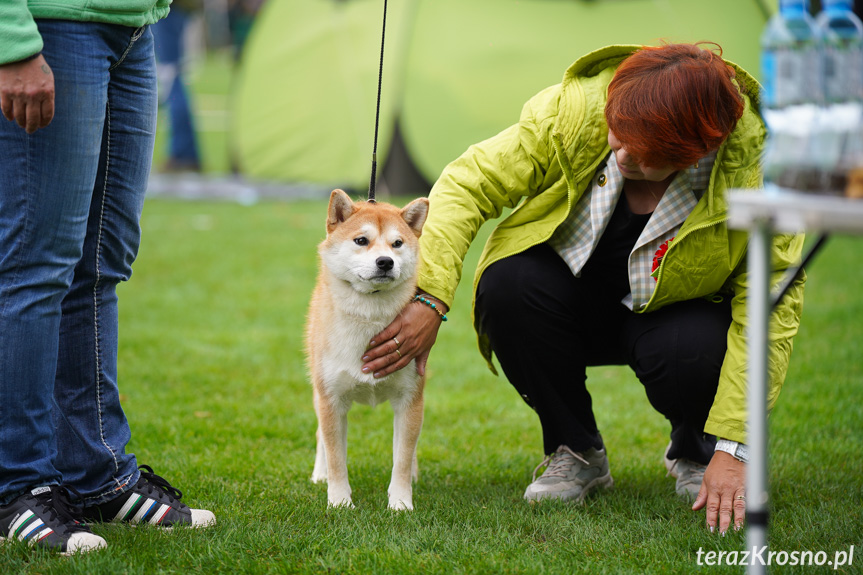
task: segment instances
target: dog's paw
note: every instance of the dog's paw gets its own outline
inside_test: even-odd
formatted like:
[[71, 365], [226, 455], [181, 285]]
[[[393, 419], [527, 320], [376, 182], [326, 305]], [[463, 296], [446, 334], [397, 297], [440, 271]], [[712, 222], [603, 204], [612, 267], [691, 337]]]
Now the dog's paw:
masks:
[[327, 483], [327, 477], [326, 473], [313, 472], [310, 479], [314, 483]]
[[339, 488], [339, 486], [330, 485], [328, 491], [328, 507], [338, 507], [353, 508], [354, 506], [352, 502], [350, 488]]
[[412, 497], [412, 493], [405, 493], [407, 494], [395, 495], [389, 495], [389, 501], [388, 508], [395, 510], [413, 510]]
[[398, 511], [411, 511], [414, 509], [411, 502], [406, 502], [400, 499], [396, 500], [390, 500], [388, 507], [391, 509]]
[[333, 508], [341, 508], [354, 509], [355, 507], [350, 497], [341, 499], [334, 500], [332, 499], [328, 500], [328, 507]]

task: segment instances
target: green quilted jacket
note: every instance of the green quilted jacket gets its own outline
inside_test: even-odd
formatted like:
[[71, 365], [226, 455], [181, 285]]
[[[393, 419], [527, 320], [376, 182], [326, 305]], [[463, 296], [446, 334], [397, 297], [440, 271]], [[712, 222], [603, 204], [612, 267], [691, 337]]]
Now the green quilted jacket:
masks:
[[167, 15], [171, 0], [0, 0], [0, 65], [18, 61], [38, 53], [42, 50], [43, 45], [34, 18], [100, 22], [133, 27], [138, 27], [154, 23]]
[[[446, 167], [430, 194], [431, 211], [421, 238], [422, 256], [418, 286], [451, 305], [460, 278], [464, 256], [482, 224], [501, 215], [507, 207], [513, 210], [494, 230], [486, 243], [474, 278], [474, 292], [484, 269], [494, 262], [547, 241], [586, 190], [601, 160], [610, 152], [604, 115], [607, 87], [619, 63], [639, 46], [608, 46], [580, 58], [566, 72], [562, 82], [537, 94], [525, 104], [519, 122], [497, 135], [472, 147]], [[708, 189], [685, 222], [661, 262], [654, 294], [640, 313], [649, 313], [677, 301], [718, 295], [732, 298], [732, 323], [728, 333], [728, 349], [705, 432], [736, 441], [746, 442], [746, 262], [747, 234], [727, 227], [727, 192], [734, 188], [759, 188], [762, 182], [759, 161], [766, 134], [762, 119], [757, 110], [759, 85], [747, 72], [732, 64], [737, 71], [737, 80], [747, 93], [744, 116], [718, 151]], [[789, 291], [770, 320], [769, 405], [775, 404], [787, 371], [793, 338], [799, 327], [805, 278], [801, 278]], [[771, 246], [775, 285], [788, 267], [799, 261], [803, 242], [802, 235], [776, 235]], [[478, 331], [479, 348], [494, 372], [488, 338]]]

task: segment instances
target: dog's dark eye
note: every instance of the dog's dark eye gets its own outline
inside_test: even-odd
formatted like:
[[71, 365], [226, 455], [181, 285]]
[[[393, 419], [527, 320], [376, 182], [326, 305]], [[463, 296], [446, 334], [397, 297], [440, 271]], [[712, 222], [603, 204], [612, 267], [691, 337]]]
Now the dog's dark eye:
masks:
[[364, 246], [368, 245], [368, 239], [364, 237], [359, 237], [355, 239], [354, 240], [355, 244], [359, 246]]
[[394, 242], [393, 241], [392, 247], [397, 248], [401, 247], [403, 245], [403, 241], [399, 239]]

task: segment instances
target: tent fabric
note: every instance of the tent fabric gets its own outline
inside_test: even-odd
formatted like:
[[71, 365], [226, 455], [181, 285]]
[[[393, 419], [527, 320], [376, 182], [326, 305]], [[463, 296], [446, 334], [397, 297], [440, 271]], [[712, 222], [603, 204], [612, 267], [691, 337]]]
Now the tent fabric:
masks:
[[[258, 16], [245, 46], [232, 100], [232, 121], [230, 137], [234, 160], [243, 175], [258, 179], [367, 187], [371, 168], [384, 2], [373, 0], [272, 0], [264, 5]], [[402, 79], [409, 2], [389, 2], [387, 18], [387, 30], [378, 149], [381, 164], [391, 140]]]
[[[489, 138], [517, 120], [523, 103], [541, 89], [560, 81], [566, 68], [581, 55], [608, 44], [715, 41], [722, 46], [724, 57], [759, 75], [759, 36], [776, 0], [644, 0], [404, 0], [388, 3], [378, 159], [379, 168], [388, 157], [387, 173], [410, 173], [432, 183], [443, 168], [473, 143]], [[231, 136], [241, 172], [249, 177], [361, 190], [367, 188], [370, 173], [384, 0], [270, 0], [259, 15], [245, 51], [232, 110], [234, 119]]]

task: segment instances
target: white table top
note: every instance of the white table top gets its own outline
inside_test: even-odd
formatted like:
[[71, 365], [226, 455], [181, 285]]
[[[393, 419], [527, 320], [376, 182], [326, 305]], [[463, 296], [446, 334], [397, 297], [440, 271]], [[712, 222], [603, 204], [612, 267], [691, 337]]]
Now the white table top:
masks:
[[755, 222], [766, 221], [773, 231], [789, 233], [810, 232], [816, 231], [847, 234], [863, 234], [863, 199], [856, 199], [803, 193], [779, 188], [774, 186], [759, 190], [731, 190], [729, 194], [729, 228], [747, 229]]

